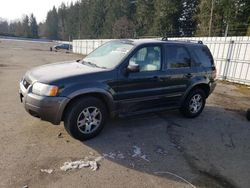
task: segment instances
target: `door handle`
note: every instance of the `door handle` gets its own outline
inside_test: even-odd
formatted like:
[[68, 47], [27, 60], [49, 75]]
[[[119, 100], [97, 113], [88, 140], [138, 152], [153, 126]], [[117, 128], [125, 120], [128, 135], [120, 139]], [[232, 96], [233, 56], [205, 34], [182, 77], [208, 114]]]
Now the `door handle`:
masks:
[[190, 73], [183, 75], [188, 78], [190, 78], [194, 76]]
[[162, 78], [158, 76], [153, 76], [153, 80], [158, 81], [162, 81]]

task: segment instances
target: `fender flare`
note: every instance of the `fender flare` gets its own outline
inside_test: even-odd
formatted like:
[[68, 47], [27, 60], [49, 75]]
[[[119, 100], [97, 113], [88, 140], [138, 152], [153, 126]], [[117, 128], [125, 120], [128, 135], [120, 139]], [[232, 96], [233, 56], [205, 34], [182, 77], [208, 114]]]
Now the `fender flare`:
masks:
[[86, 89], [82, 89], [75, 91], [68, 96], [69, 100], [66, 105], [64, 111], [67, 108], [68, 104], [72, 102], [75, 98], [86, 95], [90, 95], [91, 97], [91, 94], [100, 95], [102, 96], [102, 100], [104, 99], [108, 109], [111, 113], [115, 111], [115, 106], [112, 94], [109, 92], [103, 89], [97, 88], [84, 88]]
[[204, 84], [208, 86], [210, 90], [210, 86], [209, 83], [205, 82], [201, 82], [203, 81], [196, 83], [192, 84], [194, 85], [189, 86], [189, 87], [186, 91], [182, 97], [180, 101], [180, 106], [182, 104], [192, 89], [198, 86], [199, 85]]

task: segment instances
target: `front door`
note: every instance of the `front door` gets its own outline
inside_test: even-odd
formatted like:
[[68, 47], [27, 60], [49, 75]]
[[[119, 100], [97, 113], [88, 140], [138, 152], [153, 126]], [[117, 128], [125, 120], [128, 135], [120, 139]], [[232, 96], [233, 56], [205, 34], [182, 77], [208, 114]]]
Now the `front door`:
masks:
[[154, 44], [142, 47], [135, 51], [132, 57], [128, 60], [128, 64], [135, 64], [139, 65], [139, 72], [125, 74], [121, 72], [118, 76], [118, 80], [114, 89], [116, 94], [115, 93], [114, 98], [118, 103], [121, 107], [120, 112], [132, 112], [144, 110], [155, 107], [159, 101], [159, 98], [162, 94], [162, 88], [164, 85], [166, 79], [168, 79], [166, 72], [162, 70], [163, 54], [163, 50], [161, 45], [152, 45]]

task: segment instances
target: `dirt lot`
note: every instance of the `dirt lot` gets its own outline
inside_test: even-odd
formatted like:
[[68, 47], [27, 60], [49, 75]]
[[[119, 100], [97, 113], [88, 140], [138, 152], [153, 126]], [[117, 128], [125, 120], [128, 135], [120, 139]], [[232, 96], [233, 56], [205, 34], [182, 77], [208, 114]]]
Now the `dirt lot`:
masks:
[[[73, 139], [65, 132], [63, 125], [55, 126], [32, 117], [26, 113], [19, 99], [18, 94], [19, 81], [26, 71], [35, 66], [60, 61], [77, 59], [82, 56], [63, 52], [52, 52], [48, 50], [52, 43], [44, 43], [0, 40], [0, 86], [1, 90], [0, 103], [0, 187], [21, 187], [25, 186], [32, 187], [109, 187], [171, 187], [175, 188], [184, 187], [202, 187], [221, 188], [239, 187], [246, 188], [250, 187], [250, 124], [244, 116], [244, 112], [250, 105], [250, 90], [246, 87], [242, 87], [226, 83], [219, 83], [216, 90], [208, 100], [207, 105], [201, 116], [195, 119], [186, 119], [181, 116], [178, 111], [164, 112], [122, 119], [110, 120], [101, 134], [94, 139], [82, 143]], [[98, 162], [100, 167], [97, 171], [93, 171], [88, 168], [64, 172], [59, 169], [65, 162], [83, 159], [87, 157], [92, 158], [103, 156], [104, 154], [105, 158]], [[51, 174], [41, 172], [41, 169], [54, 169]], [[138, 155], [138, 148], [142, 150]]]

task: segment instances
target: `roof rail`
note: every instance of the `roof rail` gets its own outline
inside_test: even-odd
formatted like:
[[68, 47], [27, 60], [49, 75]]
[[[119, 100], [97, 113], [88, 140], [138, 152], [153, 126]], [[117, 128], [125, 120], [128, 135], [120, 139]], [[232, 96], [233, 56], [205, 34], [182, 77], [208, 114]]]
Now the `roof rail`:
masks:
[[164, 37], [160, 40], [164, 41], [168, 41], [168, 38], [166, 37]]
[[199, 40], [198, 41], [196, 40], [186, 40], [186, 42], [190, 42], [191, 44], [191, 42], [201, 44], [203, 44], [203, 41]]

